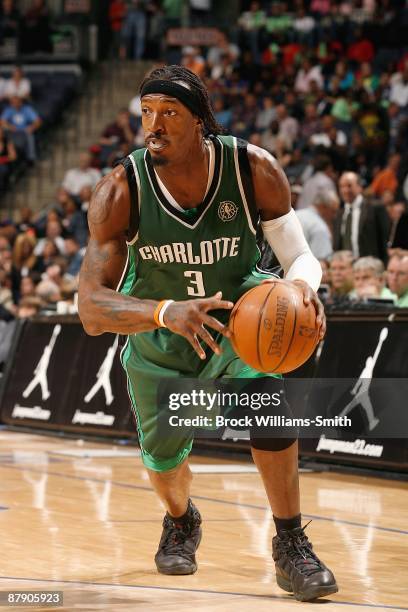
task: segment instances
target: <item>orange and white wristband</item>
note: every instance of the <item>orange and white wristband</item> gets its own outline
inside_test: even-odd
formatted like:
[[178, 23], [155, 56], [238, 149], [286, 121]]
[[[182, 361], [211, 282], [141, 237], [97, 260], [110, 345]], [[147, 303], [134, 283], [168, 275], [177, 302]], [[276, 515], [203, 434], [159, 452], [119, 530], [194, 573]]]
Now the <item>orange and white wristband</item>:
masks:
[[166, 327], [166, 324], [164, 322], [164, 316], [165, 312], [169, 306], [170, 304], [174, 302], [175, 301], [170, 299], [168, 300], [164, 300], [160, 301], [155, 310], [153, 315], [155, 323], [160, 327]]

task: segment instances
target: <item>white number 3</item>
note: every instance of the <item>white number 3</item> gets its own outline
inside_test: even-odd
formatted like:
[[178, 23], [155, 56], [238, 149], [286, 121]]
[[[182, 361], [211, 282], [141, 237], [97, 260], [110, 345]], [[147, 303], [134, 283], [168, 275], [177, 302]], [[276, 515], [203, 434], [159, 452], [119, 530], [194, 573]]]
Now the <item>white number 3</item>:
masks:
[[187, 287], [187, 292], [189, 296], [200, 297], [205, 297], [205, 290], [203, 280], [203, 275], [201, 271], [185, 271], [184, 276], [191, 279], [190, 283]]

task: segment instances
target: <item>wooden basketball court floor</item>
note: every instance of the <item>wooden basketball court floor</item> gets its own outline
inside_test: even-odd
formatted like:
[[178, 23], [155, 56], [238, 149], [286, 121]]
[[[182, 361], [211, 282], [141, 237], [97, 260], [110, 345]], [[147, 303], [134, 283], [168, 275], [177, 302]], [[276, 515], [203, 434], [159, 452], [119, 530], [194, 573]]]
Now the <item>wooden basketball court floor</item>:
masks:
[[407, 518], [408, 496], [406, 483], [369, 477], [318, 473], [301, 473], [304, 521], [312, 519], [307, 531], [319, 555], [335, 572], [340, 588], [338, 593], [317, 603], [299, 603], [276, 586], [271, 551], [272, 521], [260, 480], [250, 463], [191, 457], [194, 473], [193, 496], [204, 518], [204, 537], [198, 553], [199, 569], [195, 575], [180, 577], [163, 576], [156, 573], [153, 558], [160, 535], [163, 511], [146, 477], [136, 448], [4, 431], [0, 432], [0, 526], [1, 532], [0, 591], [64, 591], [64, 607], [16, 608], [20, 610], [140, 611], [280, 611], [297, 610], [327, 612], [374, 610], [408, 610], [408, 535]]

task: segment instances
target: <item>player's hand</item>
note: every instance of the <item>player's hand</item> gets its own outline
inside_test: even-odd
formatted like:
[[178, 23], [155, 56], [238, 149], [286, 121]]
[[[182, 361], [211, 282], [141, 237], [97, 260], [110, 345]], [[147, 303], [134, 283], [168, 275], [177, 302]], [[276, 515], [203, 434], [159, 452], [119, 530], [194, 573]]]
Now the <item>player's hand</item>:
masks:
[[318, 296], [316, 292], [303, 280], [298, 279], [291, 282], [300, 288], [303, 294], [303, 300], [306, 307], [310, 302], [314, 305], [317, 315], [316, 322], [318, 326], [319, 330], [319, 341], [323, 338], [326, 332], [326, 319], [323, 305]]
[[206, 327], [212, 328], [226, 337], [230, 337], [230, 333], [227, 326], [224, 325], [215, 318], [208, 314], [209, 311], [222, 309], [229, 310], [233, 308], [233, 302], [222, 300], [222, 292], [217, 292], [214, 296], [207, 298], [174, 302], [169, 305], [164, 315], [164, 322], [167, 328], [173, 332], [183, 336], [188, 340], [200, 358], [205, 359], [206, 355], [200, 343], [199, 338], [202, 340], [218, 355], [222, 353], [222, 349], [214, 340]]

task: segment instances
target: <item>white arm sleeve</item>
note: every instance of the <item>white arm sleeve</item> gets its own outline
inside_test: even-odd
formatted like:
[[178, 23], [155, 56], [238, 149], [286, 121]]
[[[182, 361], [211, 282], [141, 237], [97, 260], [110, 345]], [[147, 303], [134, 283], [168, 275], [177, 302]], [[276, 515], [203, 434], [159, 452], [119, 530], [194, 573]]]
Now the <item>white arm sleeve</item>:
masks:
[[299, 279], [307, 282], [314, 291], [318, 289], [321, 281], [322, 273], [321, 267], [319, 262], [312, 253], [305, 239], [301, 225], [293, 209], [290, 212], [276, 219], [261, 222], [262, 229], [265, 237], [283, 268], [286, 280], [294, 280]]

